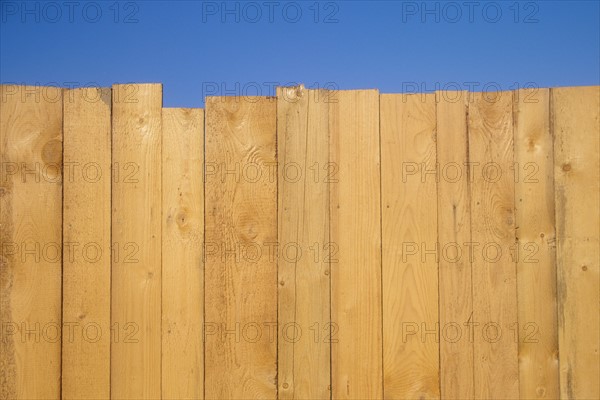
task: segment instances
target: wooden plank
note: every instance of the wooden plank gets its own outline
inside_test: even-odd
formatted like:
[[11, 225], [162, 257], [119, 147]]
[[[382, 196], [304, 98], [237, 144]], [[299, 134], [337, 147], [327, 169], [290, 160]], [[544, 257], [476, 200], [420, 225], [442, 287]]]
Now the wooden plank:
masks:
[[440, 398], [461, 400], [473, 398], [473, 344], [466, 333], [473, 314], [472, 295], [472, 277], [471, 262], [465, 251], [464, 243], [471, 242], [470, 196], [467, 164], [468, 160], [467, 111], [468, 91], [437, 91], [437, 125], [438, 199], [438, 226], [440, 348]]
[[517, 261], [519, 340], [519, 370], [520, 396], [524, 399], [546, 398], [559, 399], [557, 325], [556, 304], [556, 277], [554, 207], [554, 179], [553, 142], [550, 130], [549, 106], [549, 89], [529, 89], [514, 92], [514, 154], [516, 173], [515, 193], [517, 242], [519, 251]]
[[202, 338], [204, 317], [204, 266], [202, 252], [204, 237], [204, 192], [203, 179], [204, 149], [204, 111], [200, 109], [162, 109], [163, 126], [162, 153], [162, 205], [163, 209], [162, 250], [162, 399], [202, 399], [204, 394], [204, 351]]
[[558, 290], [558, 318], [560, 362], [560, 386], [561, 398], [568, 399], [600, 398], [599, 380], [600, 370], [599, 337], [600, 325], [598, 307], [600, 302], [599, 231], [599, 186], [600, 86], [591, 87], [551, 89], [552, 105], [552, 129], [554, 136], [554, 168], [556, 203]]
[[63, 298], [62, 397], [69, 399], [105, 399], [110, 397], [110, 337], [111, 233], [111, 89], [91, 88], [65, 90], [63, 99], [64, 119], [64, 178], [63, 199]]
[[435, 94], [420, 95], [381, 95], [381, 128], [382, 156], [381, 167], [383, 246], [383, 293], [384, 385], [385, 397], [391, 399], [422, 399], [439, 398], [439, 365], [438, 312], [437, 216], [436, 151], [435, 135], [436, 129], [436, 111]]
[[61, 174], [62, 152], [62, 90], [58, 88], [0, 85], [0, 149], [2, 173], [0, 177], [0, 247], [2, 251], [0, 261], [0, 320], [2, 331], [0, 343], [0, 399], [56, 399], [60, 397], [61, 341], [60, 331], [61, 317], [62, 178]]
[[329, 341], [330, 319], [330, 261], [324, 251], [329, 251], [329, 184], [332, 168], [329, 164], [328, 103], [324, 92], [306, 89], [301, 87], [277, 88], [277, 122], [279, 173], [278, 195], [279, 293], [278, 320], [279, 326], [278, 357], [279, 399], [330, 399], [330, 345]]
[[111, 397], [121, 399], [160, 398], [161, 394], [161, 186], [161, 132], [162, 86], [158, 84], [126, 84], [113, 86], [113, 132], [112, 238], [113, 246], [112, 273], [112, 332], [114, 336], [111, 351]]
[[512, 92], [483, 93], [473, 93], [473, 99], [469, 104], [469, 160], [472, 171], [471, 198], [471, 228], [473, 245], [469, 246], [473, 259], [472, 275], [473, 293], [473, 323], [474, 341], [474, 364], [475, 398], [500, 399], [519, 398], [519, 381], [517, 344], [511, 331], [517, 322], [517, 302], [516, 269], [514, 254], [515, 236], [513, 153]]
[[276, 118], [276, 100], [264, 97], [208, 97], [206, 101], [205, 166], [205, 233], [206, 237], [205, 264], [205, 394], [206, 398], [233, 399], [272, 399], [276, 397], [277, 325], [277, 263], [273, 248], [277, 239]]
[[332, 370], [332, 397], [338, 399], [374, 399], [383, 397], [382, 360], [381, 256], [380, 174], [379, 115], [379, 95], [377, 90], [339, 91], [330, 104], [329, 124], [330, 136], [330, 159], [339, 171], [338, 183], [332, 183], [330, 187], [331, 205], [330, 240], [337, 250], [336, 263], [331, 264], [331, 320], [334, 325], [333, 338], [337, 343], [332, 344], [331, 366]]

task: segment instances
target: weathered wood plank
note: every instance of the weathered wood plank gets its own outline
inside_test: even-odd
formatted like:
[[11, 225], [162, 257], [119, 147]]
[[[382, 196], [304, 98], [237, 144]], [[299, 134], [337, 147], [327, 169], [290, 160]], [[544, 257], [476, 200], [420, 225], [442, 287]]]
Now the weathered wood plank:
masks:
[[598, 309], [600, 302], [599, 229], [600, 189], [599, 164], [600, 142], [600, 86], [591, 87], [551, 89], [552, 115], [552, 129], [554, 137], [554, 164], [557, 241], [558, 324], [560, 361], [560, 386], [561, 398], [568, 399], [600, 398], [600, 361], [599, 342], [600, 320]]
[[277, 259], [273, 251], [277, 238], [276, 100], [264, 97], [209, 97], [206, 101], [206, 128], [205, 233], [206, 237], [205, 286], [205, 323], [206, 327], [205, 356], [205, 398], [234, 399], [275, 399], [277, 392], [276, 380], [277, 344]]
[[113, 123], [112, 130], [113, 152], [112, 227], [113, 256], [112, 263], [112, 332], [114, 337], [111, 352], [111, 397], [121, 399], [160, 398], [161, 394], [161, 185], [161, 154], [162, 86], [158, 84], [113, 85]]
[[330, 345], [329, 341], [330, 319], [330, 261], [323, 252], [329, 250], [329, 186], [331, 167], [329, 163], [328, 98], [322, 91], [308, 90], [302, 87], [277, 88], [277, 123], [279, 172], [278, 197], [279, 292], [278, 321], [279, 326], [278, 355], [279, 399], [330, 399]]
[[435, 94], [420, 95], [381, 95], [381, 166], [383, 243], [383, 291], [384, 389], [385, 397], [391, 399], [424, 399], [439, 398], [439, 361], [437, 227], [436, 141], [436, 107]]
[[2, 338], [0, 342], [0, 399], [58, 399], [60, 394], [61, 355], [62, 217], [62, 178], [61, 174], [62, 154], [62, 88], [0, 85], [0, 153], [1, 157], [0, 196], [0, 262], [0, 318]]
[[110, 397], [111, 239], [111, 88], [82, 88], [64, 91], [64, 144], [63, 235], [63, 302], [62, 397], [66, 399], [106, 399]]
[[473, 307], [472, 302], [472, 263], [465, 250], [465, 243], [471, 242], [470, 195], [469, 189], [468, 160], [467, 113], [468, 91], [456, 92], [444, 91], [437, 93], [437, 121], [438, 227], [440, 342], [440, 398], [461, 400], [473, 398], [473, 344], [468, 335], [468, 325], [472, 320]]
[[331, 205], [330, 240], [334, 246], [327, 253], [337, 261], [331, 264], [331, 288], [332, 340], [337, 340], [332, 345], [332, 397], [338, 399], [374, 399], [383, 397], [382, 357], [381, 252], [380, 167], [379, 122], [379, 95], [377, 90], [338, 91], [330, 106], [329, 120], [330, 140], [330, 160], [338, 170], [336, 183], [330, 185]]
[[547, 398], [552, 400], [559, 397], [556, 291], [556, 258], [555, 233], [553, 140], [550, 129], [549, 89], [530, 89], [514, 92], [514, 153], [516, 173], [515, 180], [516, 229], [518, 249], [517, 268], [519, 323], [519, 355], [520, 397], [525, 399]]
[[513, 147], [512, 92], [489, 93], [473, 93], [468, 112], [469, 148], [469, 159], [472, 172], [471, 197], [471, 227], [473, 244], [468, 246], [473, 258], [473, 315], [474, 355], [475, 398], [500, 399], [519, 398], [518, 346], [511, 331], [517, 322], [517, 297], [516, 268], [514, 255], [515, 237]]
[[204, 111], [200, 109], [166, 109], [162, 109], [162, 208], [162, 367], [162, 399], [202, 399], [204, 395], [204, 349], [202, 340], [204, 316], [204, 265], [202, 252], [204, 237], [204, 194], [203, 177], [204, 155]]

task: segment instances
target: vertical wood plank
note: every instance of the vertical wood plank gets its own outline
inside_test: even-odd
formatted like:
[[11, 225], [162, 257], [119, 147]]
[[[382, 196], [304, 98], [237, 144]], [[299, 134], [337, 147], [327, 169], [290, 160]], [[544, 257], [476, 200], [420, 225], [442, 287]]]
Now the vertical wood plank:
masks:
[[161, 181], [161, 136], [162, 86], [158, 84], [124, 84], [113, 86], [113, 132], [112, 238], [113, 246], [112, 273], [112, 331], [114, 336], [111, 352], [111, 394], [113, 398], [124, 399], [160, 398], [161, 394]]
[[553, 399], [559, 398], [556, 292], [556, 277], [554, 207], [554, 177], [553, 142], [550, 130], [549, 89], [529, 89], [515, 92], [514, 111], [514, 155], [517, 172], [515, 185], [516, 227], [517, 241], [519, 252], [517, 263], [519, 338], [519, 368], [520, 396], [524, 399], [546, 398]]
[[335, 101], [330, 103], [329, 127], [330, 131], [330, 160], [338, 169], [338, 182], [330, 184], [331, 206], [330, 240], [339, 252], [330, 254], [337, 262], [331, 264], [331, 318], [334, 325], [332, 342], [332, 397], [338, 399], [377, 399], [383, 397], [382, 360], [381, 256], [380, 168], [379, 121], [379, 95], [377, 90], [338, 91]]
[[204, 351], [202, 338], [204, 314], [204, 268], [202, 252], [204, 237], [204, 194], [203, 179], [204, 149], [204, 111], [200, 109], [162, 109], [162, 204], [163, 210], [162, 225], [162, 399], [202, 399], [204, 394]]
[[599, 186], [600, 86], [591, 87], [551, 89], [552, 105], [552, 128], [554, 136], [554, 167], [556, 205], [558, 288], [558, 313], [560, 364], [560, 386], [561, 398], [568, 399], [600, 398], [599, 382], [600, 368], [598, 333], [600, 329], [598, 306], [600, 301], [599, 230]]
[[472, 93], [473, 99], [469, 104], [469, 159], [472, 172], [471, 199], [471, 226], [473, 243], [468, 250], [473, 254], [473, 310], [474, 353], [475, 397], [491, 399], [519, 398], [519, 377], [517, 351], [517, 344], [511, 331], [517, 322], [517, 301], [516, 268], [514, 254], [515, 237], [513, 147], [512, 92], [498, 92], [494, 93]]
[[110, 397], [110, 354], [111, 230], [111, 89], [91, 88], [83, 88], [64, 91], [64, 141], [63, 238], [63, 300], [62, 397], [66, 399], [106, 399]]
[[61, 342], [62, 223], [62, 90], [58, 88], [0, 85], [0, 153], [1, 157], [0, 196], [0, 262], [0, 320], [2, 331], [0, 343], [0, 399], [56, 399], [60, 398]]
[[437, 224], [436, 145], [435, 141], [436, 125], [436, 106], [434, 94], [421, 95], [381, 95], [382, 187], [383, 260], [384, 385], [385, 397], [391, 399], [422, 399], [439, 398], [438, 279], [437, 246]]
[[262, 97], [210, 97], [206, 99], [205, 233], [206, 237], [205, 286], [206, 351], [205, 356], [205, 398], [234, 399], [276, 399], [277, 299], [277, 260], [273, 251], [277, 238], [276, 103], [274, 99]]
[[468, 324], [472, 321], [472, 277], [471, 262], [465, 251], [465, 243], [471, 242], [470, 198], [468, 168], [467, 107], [468, 91], [443, 91], [437, 93], [437, 122], [438, 200], [438, 227], [440, 348], [440, 398], [461, 400], [473, 398], [473, 344], [467, 333]]
[[301, 87], [277, 88], [277, 123], [279, 172], [278, 199], [278, 239], [279, 251], [278, 275], [279, 279], [278, 312], [279, 335], [278, 346], [278, 378], [280, 399], [330, 399], [330, 345], [329, 341], [330, 307], [329, 263], [322, 251], [329, 249], [329, 171], [328, 96], [319, 91], [307, 90]]

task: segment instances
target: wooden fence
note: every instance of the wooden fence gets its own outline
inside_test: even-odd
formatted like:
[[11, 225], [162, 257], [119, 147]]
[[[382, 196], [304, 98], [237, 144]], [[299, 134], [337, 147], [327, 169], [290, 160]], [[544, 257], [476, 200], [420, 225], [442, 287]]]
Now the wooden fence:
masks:
[[330, 91], [279, 87], [276, 97], [207, 97], [205, 109], [162, 109], [162, 87], [158, 83], [69, 90], [5, 85], [1, 87], [0, 276], [0, 399], [434, 399], [599, 399], [599, 187], [600, 87], [541, 89], [488, 93], [379, 94], [377, 90]]

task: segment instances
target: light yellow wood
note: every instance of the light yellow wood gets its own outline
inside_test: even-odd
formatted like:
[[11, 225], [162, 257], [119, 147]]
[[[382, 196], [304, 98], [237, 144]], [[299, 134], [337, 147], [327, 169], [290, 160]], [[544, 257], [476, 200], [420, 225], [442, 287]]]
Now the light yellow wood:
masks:
[[330, 183], [331, 209], [330, 240], [339, 250], [335, 263], [331, 264], [331, 317], [334, 328], [331, 361], [333, 399], [378, 399], [383, 397], [382, 358], [381, 261], [379, 119], [379, 94], [377, 90], [337, 91], [329, 103], [330, 159], [338, 168], [337, 183]]
[[552, 129], [554, 137], [554, 167], [556, 210], [558, 289], [558, 320], [560, 361], [560, 391], [562, 399], [600, 399], [600, 360], [598, 335], [600, 330], [599, 312], [600, 296], [599, 236], [600, 182], [599, 174], [600, 102], [600, 86], [591, 87], [551, 89], [552, 117]]
[[383, 316], [384, 392], [387, 399], [424, 399], [439, 398], [438, 279], [437, 244], [437, 189], [435, 169], [436, 159], [436, 109], [435, 94], [420, 95], [381, 95], [381, 169], [383, 245]]
[[204, 153], [204, 111], [200, 109], [162, 109], [162, 208], [162, 260], [162, 399], [202, 399], [204, 395], [204, 351], [202, 338], [204, 317], [204, 265], [202, 252], [204, 237], [204, 198], [203, 175]]
[[63, 253], [63, 293], [62, 398], [67, 399], [108, 399], [110, 395], [110, 330], [111, 264], [111, 88], [82, 88], [65, 91], [63, 100], [64, 122]]
[[205, 166], [205, 233], [206, 237], [205, 286], [205, 323], [206, 327], [205, 356], [205, 395], [207, 399], [276, 399], [277, 325], [277, 259], [273, 249], [277, 238], [276, 100], [272, 98], [260, 97], [208, 97], [206, 101]]
[[467, 114], [468, 91], [443, 91], [437, 93], [437, 134], [438, 214], [439, 298], [440, 338], [440, 392], [442, 398], [460, 400], [473, 398], [473, 344], [468, 335], [468, 324], [472, 319], [472, 277], [471, 262], [465, 251], [464, 243], [471, 242], [471, 229], [469, 179], [466, 166], [468, 159]]
[[277, 122], [279, 173], [278, 193], [279, 293], [278, 321], [279, 325], [278, 356], [278, 367], [279, 399], [330, 399], [330, 351], [329, 334], [330, 324], [329, 199], [328, 190], [333, 170], [329, 162], [328, 105], [322, 92], [299, 87], [277, 88]]
[[61, 349], [61, 315], [62, 179], [61, 175], [62, 149], [62, 90], [58, 88], [0, 85], [0, 151], [2, 172], [0, 182], [0, 247], [2, 251], [0, 261], [0, 320], [2, 332], [0, 343], [0, 399], [58, 399], [60, 395]]
[[514, 92], [514, 154], [516, 173], [515, 182], [516, 230], [518, 247], [517, 270], [519, 322], [519, 366], [520, 396], [524, 399], [534, 399], [538, 398], [555, 399], [559, 398], [556, 288], [556, 252], [554, 214], [554, 181], [553, 142], [550, 129], [549, 89], [529, 89]]
[[113, 85], [113, 112], [112, 141], [113, 145], [112, 232], [113, 253], [112, 266], [112, 305], [111, 396], [117, 399], [155, 399], [161, 397], [161, 167], [161, 138], [162, 86], [158, 84]]
[[375, 90], [343, 91], [306, 90], [303, 86], [277, 89], [277, 97], [209, 97], [206, 115], [202, 109], [162, 109], [162, 87], [154, 83], [68, 90], [0, 84], [0, 399], [286, 399], [600, 399], [600, 264], [600, 87], [534, 89], [496, 93], [439, 92], [435, 94], [381, 95]]
[[494, 93], [473, 93], [468, 112], [469, 148], [469, 160], [472, 173], [471, 196], [471, 227], [473, 244], [467, 249], [473, 252], [473, 323], [474, 341], [474, 366], [475, 398], [498, 399], [515, 399], [519, 397], [519, 377], [517, 353], [517, 343], [511, 330], [517, 322], [517, 301], [516, 268], [514, 255], [515, 237], [513, 147], [512, 92], [498, 92]]

